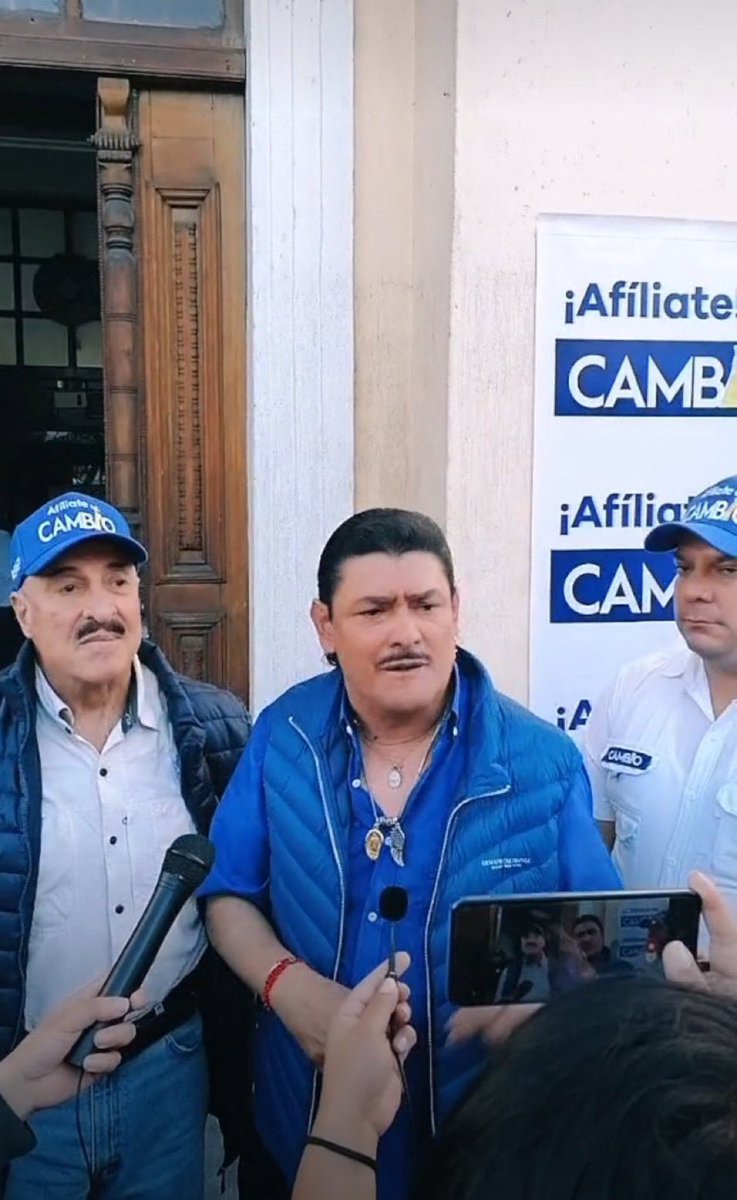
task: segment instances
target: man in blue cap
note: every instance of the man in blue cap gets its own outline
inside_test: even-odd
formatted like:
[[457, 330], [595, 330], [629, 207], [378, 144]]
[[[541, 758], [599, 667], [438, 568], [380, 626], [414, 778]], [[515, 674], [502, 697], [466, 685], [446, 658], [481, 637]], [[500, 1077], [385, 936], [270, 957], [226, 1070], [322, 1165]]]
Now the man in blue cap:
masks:
[[[143, 639], [138, 570], [148, 556], [120, 513], [104, 501], [69, 492], [44, 505], [14, 530], [10, 558], [13, 609], [27, 641], [14, 665], [0, 675], [0, 854], [3, 864], [0, 927], [0, 1057], [71, 993], [107, 974], [140, 917], [156, 883], [167, 847], [181, 834], [207, 831], [215, 806], [246, 743], [251, 725], [242, 702], [228, 693], [176, 674], [157, 648]], [[202, 1025], [193, 986], [207, 941], [197, 907], [191, 900], [176, 921], [143, 987], [151, 1009], [140, 1019], [134, 1053], [117, 1074], [74, 1101], [38, 1115], [33, 1122], [37, 1149], [11, 1167], [5, 1200], [82, 1200], [88, 1196], [200, 1200], [203, 1190], [203, 1138], [208, 1096]]]
[[690, 501], [682, 521], [660, 525], [650, 532], [644, 544], [648, 550], [673, 553], [676, 561], [675, 604], [677, 625], [683, 641], [673, 648], [626, 665], [593, 710], [586, 732], [585, 753], [593, 788], [595, 813], [628, 888], [685, 887], [690, 870], [698, 869], [713, 877], [737, 909], [737, 475], [712, 485]]

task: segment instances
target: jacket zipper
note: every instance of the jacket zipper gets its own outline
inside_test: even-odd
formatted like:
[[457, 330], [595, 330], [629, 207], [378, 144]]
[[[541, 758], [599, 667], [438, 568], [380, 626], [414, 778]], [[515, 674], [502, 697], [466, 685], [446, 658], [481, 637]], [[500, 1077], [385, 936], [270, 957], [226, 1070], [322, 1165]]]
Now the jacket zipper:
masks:
[[507, 794], [511, 791], [511, 785], [507, 785], [499, 789], [465, 798], [452, 811], [447, 822], [427, 916], [424, 938], [424, 950], [426, 981], [426, 1012], [428, 1036], [428, 1075], [430, 1106], [430, 1122], [432, 1138], [436, 1137], [436, 1121], [433, 1020], [430, 962], [430, 929], [437, 899], [438, 890], [449, 838], [453, 825], [458, 814], [463, 808], [474, 802]]
[[[323, 810], [328, 829], [331, 847], [339, 878], [341, 899], [340, 904], [340, 918], [338, 940], [332, 975], [333, 981], [337, 981], [337, 977], [344, 939], [345, 899], [346, 894], [344, 873], [337, 846], [337, 841], [326, 798], [319, 758], [310, 740], [291, 715], [288, 722], [303, 740], [312, 756], [316, 772]], [[313, 1073], [312, 1094], [308, 1124], [308, 1131], [312, 1126], [316, 1110], [318, 1073], [316, 1069]]]
[[13, 1045], [17, 1044], [21, 1033], [25, 1026], [25, 1013], [27, 994], [27, 972], [28, 938], [25, 919], [26, 901], [30, 887], [35, 891], [39, 865], [38, 860], [34, 861], [29, 830], [29, 815], [32, 802], [31, 790], [24, 766], [27, 749], [30, 742], [33, 725], [26, 710], [23, 717], [26, 721], [25, 734], [19, 751], [18, 770], [21, 796], [19, 813], [29, 854], [29, 869], [22, 888], [19, 905], [20, 948], [19, 957], [20, 979], [20, 1004], [13, 1039]]

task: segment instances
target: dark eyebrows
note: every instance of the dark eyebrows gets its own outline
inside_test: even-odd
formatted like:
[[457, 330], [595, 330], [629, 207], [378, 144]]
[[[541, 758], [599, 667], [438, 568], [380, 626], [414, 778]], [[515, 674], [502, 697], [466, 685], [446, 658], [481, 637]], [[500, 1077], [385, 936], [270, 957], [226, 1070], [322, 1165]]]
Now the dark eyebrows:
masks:
[[[396, 595], [388, 596], [367, 596], [359, 598], [355, 603], [357, 607], [388, 607], [395, 603], [397, 599]], [[444, 597], [439, 589], [433, 588], [421, 593], [412, 593], [407, 596], [409, 603], [425, 603], [435, 600], [440, 600]]]
[[434, 600], [442, 600], [443, 596], [440, 590], [435, 588], [432, 588], [422, 593], [416, 594], [412, 594], [407, 598], [411, 601], [421, 603], [425, 603]]
[[[727, 554], [717, 551], [714, 558], [713, 557], [710, 564], [719, 566], [728, 563], [737, 565], [737, 556]], [[674, 550], [674, 558], [677, 564], [681, 565], [685, 564], [686, 560], [681, 548], [679, 547]]]
[[396, 596], [365, 596], [355, 600], [356, 607], [385, 607], [395, 602]]

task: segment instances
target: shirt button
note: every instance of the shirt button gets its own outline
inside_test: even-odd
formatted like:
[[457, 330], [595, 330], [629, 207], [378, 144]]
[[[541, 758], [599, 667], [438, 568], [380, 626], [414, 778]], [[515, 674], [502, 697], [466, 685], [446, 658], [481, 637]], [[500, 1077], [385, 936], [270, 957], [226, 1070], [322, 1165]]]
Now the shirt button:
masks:
[[102, 767], [99, 771], [99, 775], [102, 777], [106, 777], [108, 773], [108, 772], [107, 768]]
[[109, 841], [111, 845], [115, 845], [117, 842], [117, 836], [113, 835], [109, 838]]
[[360, 788], [361, 784], [361, 782], [360, 778], [354, 778], [351, 785], [354, 789], [356, 789]]
[[370, 923], [374, 923], [378, 920], [378, 915], [375, 911], [371, 911], [368, 915], [368, 920]]
[[115, 910], [114, 910], [116, 914], [122, 914], [124, 911], [124, 906], [120, 904], [115, 906]]

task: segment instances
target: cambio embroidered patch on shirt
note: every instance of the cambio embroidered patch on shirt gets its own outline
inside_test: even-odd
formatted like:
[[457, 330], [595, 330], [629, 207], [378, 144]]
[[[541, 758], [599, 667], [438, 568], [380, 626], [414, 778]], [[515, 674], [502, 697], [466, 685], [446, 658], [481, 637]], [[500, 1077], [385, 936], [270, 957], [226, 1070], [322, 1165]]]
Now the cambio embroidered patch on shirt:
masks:
[[653, 756], [638, 749], [610, 744], [606, 749], [600, 760], [603, 766], [624, 773], [639, 774], [648, 770], [653, 762]]

